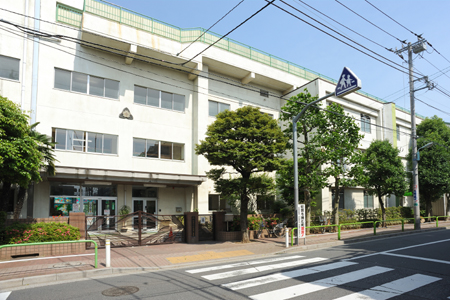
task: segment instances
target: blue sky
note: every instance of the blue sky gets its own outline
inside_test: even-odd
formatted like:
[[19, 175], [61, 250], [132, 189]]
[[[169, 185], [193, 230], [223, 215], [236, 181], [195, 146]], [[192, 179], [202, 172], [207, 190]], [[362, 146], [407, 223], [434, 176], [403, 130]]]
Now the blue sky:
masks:
[[[338, 78], [344, 66], [348, 67], [362, 80], [362, 90], [388, 101], [395, 101], [396, 105], [410, 109], [408, 75], [385, 65], [330, 37], [273, 6], [269, 6], [234, 32], [229, 37], [240, 42], [310, 69], [335, 79]], [[367, 0], [385, 13], [410, 30], [425, 37], [446, 59], [445, 59], [430, 47], [419, 55], [414, 55], [414, 66], [418, 72], [428, 76], [436, 83], [441, 90], [450, 95], [450, 72], [443, 74], [438, 70], [450, 71], [450, 19], [448, 15], [450, 8], [450, 0]], [[401, 43], [393, 37], [410, 42], [418, 41], [414, 35], [382, 14], [364, 0], [338, 0], [390, 34], [383, 32], [347, 9], [334, 0], [301, 0], [309, 5], [362, 35], [378, 43], [381, 47], [351, 32], [305, 5], [298, 0], [283, 0], [287, 3], [373, 51], [407, 68], [407, 63], [393, 53], [383, 48], [402, 48]], [[242, 0], [111, 0], [110, 2], [182, 28], [202, 27], [207, 29]], [[416, 100], [416, 112], [427, 117], [437, 115], [450, 123], [450, 97], [436, 90], [429, 91], [425, 89], [416, 93], [416, 97], [428, 104], [444, 111], [439, 111]], [[265, 0], [246, 0], [211, 30], [224, 35], [266, 4]], [[291, 11], [300, 17], [322, 28], [323, 27], [277, 0], [273, 2]], [[402, 54], [407, 60], [407, 52]], [[419, 83], [416, 88], [423, 86]]]

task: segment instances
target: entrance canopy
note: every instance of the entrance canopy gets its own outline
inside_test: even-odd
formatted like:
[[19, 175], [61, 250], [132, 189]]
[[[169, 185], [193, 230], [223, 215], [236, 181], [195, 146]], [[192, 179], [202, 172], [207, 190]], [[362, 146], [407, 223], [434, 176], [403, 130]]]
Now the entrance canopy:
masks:
[[207, 180], [206, 176], [198, 175], [171, 174], [165, 173], [139, 172], [119, 170], [92, 169], [88, 168], [66, 167], [59, 166], [56, 169], [56, 175], [51, 177], [46, 177], [46, 174], [41, 174], [45, 179], [50, 180], [65, 181], [69, 180], [74, 181], [94, 181], [90, 184], [95, 184], [95, 181], [108, 184], [110, 183], [123, 184], [141, 184], [151, 186], [152, 184], [156, 185], [183, 186], [195, 186], [201, 184]]

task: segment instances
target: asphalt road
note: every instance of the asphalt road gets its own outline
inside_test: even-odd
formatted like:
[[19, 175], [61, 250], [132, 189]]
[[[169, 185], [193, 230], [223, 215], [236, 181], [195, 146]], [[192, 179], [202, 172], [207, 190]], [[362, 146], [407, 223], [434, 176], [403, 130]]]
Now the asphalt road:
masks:
[[[450, 299], [450, 229], [432, 232], [409, 235], [312, 251], [263, 257], [253, 261], [224, 262], [217, 264], [200, 264], [194, 267], [97, 279], [93, 279], [15, 290], [10, 293], [0, 293], [0, 300], [48, 299], [180, 299], [184, 300], [197, 299], [317, 299], [325, 300], [330, 299], [348, 300], [353, 299], [406, 299], [410, 300], [423, 299]], [[128, 292], [132, 293], [127, 295], [107, 296], [108, 292], [112, 295]]]

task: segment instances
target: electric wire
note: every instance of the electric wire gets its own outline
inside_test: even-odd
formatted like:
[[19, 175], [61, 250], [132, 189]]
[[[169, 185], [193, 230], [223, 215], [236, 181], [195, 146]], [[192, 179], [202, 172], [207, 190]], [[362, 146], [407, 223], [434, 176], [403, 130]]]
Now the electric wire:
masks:
[[[301, 13], [318, 23], [332, 31], [336, 33], [355, 44], [394, 64], [402, 68], [406, 69], [406, 70], [402, 70], [385, 62], [374, 56], [352, 45], [314, 25], [296, 15], [281, 7], [276, 4], [272, 3], [272, 5], [285, 12], [305, 23], [324, 33], [346, 45], [374, 59], [390, 67], [406, 74], [407, 72], [407, 68], [379, 54], [356, 42], [338, 32], [322, 23], [307, 15], [291, 5], [282, 0], [279, 1]], [[268, 1], [270, 0], [265, 0]]]
[[426, 101], [423, 101], [416, 97], [414, 97], [416, 100], [432, 108], [445, 114], [449, 116], [450, 116], [450, 113], [442, 110], [425, 102]]
[[236, 8], [242, 3], [246, 0], [241, 0], [239, 3], [230, 10], [223, 16], [211, 26], [198, 37], [197, 38], [197, 39], [192, 42], [180, 52], [175, 56], [178, 56], [187, 49], [193, 44], [196, 42], [208, 32], [217, 24], [222, 20]]
[[338, 0], [334, 0], [338, 3], [358, 16], [369, 23], [387, 34], [400, 42], [400, 43], [405, 44], [406, 44], [406, 40], [403, 41], [399, 39], [393, 35], [383, 29], [370, 21], [362, 16], [356, 12], [339, 1]]
[[[151, 78], [144, 76], [115, 67], [110, 64], [105, 64], [98, 62], [92, 60], [69, 52], [58, 48], [48, 44], [42, 41], [38, 41], [39, 44], [46, 46], [65, 53], [96, 64], [118, 71], [138, 77], [146, 79], [167, 85], [194, 92], [192, 88], [191, 89], [173, 84]], [[207, 89], [209, 90], [223, 95], [229, 97], [241, 100], [245, 102], [250, 103], [257, 106], [265, 108], [272, 111], [277, 111], [275, 108], [263, 105], [260, 103], [253, 102], [246, 99], [241, 98], [231, 95], [226, 94], [212, 89]], [[337, 113], [323, 108], [319, 106], [314, 106], [323, 111], [335, 114], [341, 116], [345, 117], [350, 118], [357, 122], [360, 122], [360, 120], [354, 117], [347, 114], [346, 115]], [[122, 64], [118, 62], [111, 60], [89, 53], [84, 53], [98, 58], [103, 59], [109, 62], [113, 62], [120, 65]], [[389, 130], [394, 132], [395, 130], [391, 128], [376, 124], [370, 124], [373, 126], [383, 129]], [[280, 97], [278, 98], [291, 102], [295, 102], [306, 106], [306, 103], [300, 101], [296, 101]], [[7, 31], [22, 38], [24, 37], [20, 34], [6, 30], [1, 24], [0, 27]], [[205, 93], [197, 91], [197, 93], [202, 94], [208, 96], [212, 95], [209, 93]], [[180, 82], [184, 83], [182, 81], [168, 77], [174, 81]], [[72, 50], [81, 51], [70, 47], [63, 46]], [[147, 71], [147, 72], [160, 76], [162, 75], [158, 73], [154, 73]], [[215, 97], [230, 101], [228, 98]], [[30, 37], [27, 37], [28, 40], [34, 40]], [[407, 133], [403, 133], [401, 134], [411, 135]], [[141, 70], [143, 70], [135, 67], [134, 68]], [[281, 111], [285, 113], [287, 112]]]
[[359, 33], [343, 24], [339, 22], [327, 15], [318, 10], [305, 2], [301, 0], [297, 0], [315, 11], [330, 19], [336, 23], [340, 25], [350, 31], [371, 42], [383, 48], [388, 51], [392, 52], [392, 49], [388, 49], [388, 48], [382, 45]]
[[419, 38], [422, 36], [415, 33], [401, 24], [397, 21], [385, 13], [373, 4], [367, 0], [365, 0], [365, 1], [377, 10], [396, 23], [408, 31], [412, 34]]
[[272, 4], [275, 0], [271, 0], [271, 1], [249, 17], [231, 30], [227, 33], [219, 38], [218, 40], [211, 44], [203, 50], [191, 58], [186, 62], [181, 65], [184, 65], [188, 63], [207, 50], [213, 46], [221, 40], [233, 32], [248, 21], [258, 14], [263, 10]]

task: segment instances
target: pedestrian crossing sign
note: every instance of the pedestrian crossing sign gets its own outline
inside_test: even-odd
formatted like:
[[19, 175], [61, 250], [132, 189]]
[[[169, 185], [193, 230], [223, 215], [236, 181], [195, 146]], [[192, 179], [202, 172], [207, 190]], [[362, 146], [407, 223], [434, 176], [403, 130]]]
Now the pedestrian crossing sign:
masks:
[[338, 81], [335, 91], [335, 95], [338, 97], [342, 97], [350, 93], [358, 90], [361, 89], [361, 81], [349, 68], [345, 67], [344, 68]]

